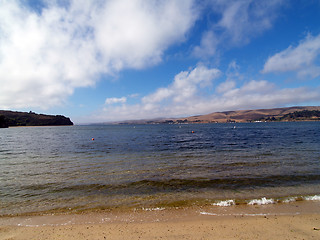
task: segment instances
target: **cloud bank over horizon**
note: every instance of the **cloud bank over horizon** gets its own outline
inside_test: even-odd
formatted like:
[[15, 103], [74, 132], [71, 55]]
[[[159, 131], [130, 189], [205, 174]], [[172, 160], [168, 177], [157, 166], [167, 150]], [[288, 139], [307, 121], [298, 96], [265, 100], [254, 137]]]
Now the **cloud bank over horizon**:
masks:
[[[77, 118], [74, 122], [98, 122], [165, 117], [177, 117], [203, 114], [218, 111], [314, 104], [320, 104], [320, 30], [316, 27], [312, 28], [314, 20], [305, 19], [308, 14], [305, 9], [320, 9], [320, 4], [310, 3], [299, 4], [281, 0], [264, 1], [246, 0], [241, 1], [233, 0], [229, 1], [211, 0], [201, 2], [194, 0], [179, 1], [135, 0], [96, 0], [92, 1], [80, 0], [53, 1], [41, 0], [31, 2], [19, 0], [0, 0], [0, 109], [38, 109], [42, 110], [59, 109], [72, 112]], [[306, 22], [302, 25], [301, 15]]]
[[[171, 117], [181, 117], [204, 114], [218, 111], [246, 109], [271, 108], [279, 106], [284, 106], [289, 104], [298, 105], [305, 102], [312, 101], [319, 101], [320, 97], [320, 87], [313, 89], [301, 87], [299, 88], [287, 88], [281, 89], [274, 84], [264, 80], [252, 80], [244, 82], [242, 86], [236, 87], [236, 83], [228, 80], [213, 88], [217, 90], [208, 95], [206, 88], [214, 85], [214, 81], [221, 76], [221, 70], [214, 68], [210, 69], [204, 66], [200, 65], [189, 71], [185, 71], [181, 72], [174, 77], [173, 81], [169, 86], [157, 89], [156, 91], [142, 98], [140, 104], [130, 105], [123, 101], [121, 105], [111, 107], [106, 105], [102, 112], [94, 114], [92, 120], [96, 122], [124, 120], [135, 120], [152, 118]], [[122, 98], [119, 98], [118, 104]]]

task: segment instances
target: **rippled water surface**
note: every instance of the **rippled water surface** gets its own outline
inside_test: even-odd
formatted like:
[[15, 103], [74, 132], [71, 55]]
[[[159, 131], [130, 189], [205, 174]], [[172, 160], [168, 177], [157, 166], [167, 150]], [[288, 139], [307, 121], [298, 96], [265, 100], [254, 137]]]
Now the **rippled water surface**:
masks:
[[79, 209], [152, 206], [188, 204], [204, 204], [226, 199], [234, 199], [241, 202], [247, 199], [266, 197], [281, 198], [296, 196], [316, 195], [320, 193], [320, 122], [294, 122], [290, 123], [205, 124], [173, 125], [119, 125], [51, 127], [29, 127], [0, 129], [0, 215], [59, 209]]

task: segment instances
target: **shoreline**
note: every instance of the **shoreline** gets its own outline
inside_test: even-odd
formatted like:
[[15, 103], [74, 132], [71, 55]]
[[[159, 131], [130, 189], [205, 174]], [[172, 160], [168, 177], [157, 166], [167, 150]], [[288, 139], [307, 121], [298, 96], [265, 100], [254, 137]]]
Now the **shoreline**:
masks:
[[6, 128], [22, 128], [37, 127], [64, 127], [75, 126], [74, 124], [72, 125], [36, 125], [20, 126], [9, 126]]
[[145, 204], [138, 203], [131, 205], [130, 202], [116, 205], [102, 205], [96, 204], [76, 205], [68, 204], [60, 207], [58, 206], [46, 209], [41, 208], [35, 209], [28, 209], [29, 206], [15, 206], [19, 209], [17, 210], [11, 207], [11, 211], [3, 205], [0, 214], [0, 218], [10, 217], [39, 216], [46, 215], [69, 214], [84, 214], [94, 212], [118, 212], [116, 211], [124, 212], [149, 210], [182, 209], [180, 208], [188, 209], [197, 208], [202, 209], [202, 208], [206, 209], [212, 207], [218, 209], [225, 207], [230, 209], [237, 208], [237, 209], [263, 206], [265, 208], [276, 208], [273, 206], [289, 206], [293, 204], [315, 204], [319, 203], [319, 209], [320, 207], [320, 194], [292, 195], [284, 197], [262, 197], [259, 193], [260, 197], [256, 198], [250, 198], [246, 199], [240, 198], [211, 199], [205, 198], [201, 198], [187, 199], [187, 195], [183, 200], [179, 198], [174, 201], [167, 200], [167, 201], [149, 203], [145, 201]]
[[115, 210], [77, 214], [57, 214], [15, 217], [0, 217], [0, 240], [7, 239], [140, 239], [242, 239], [292, 239], [297, 236], [306, 239], [320, 239], [320, 202], [296, 202], [288, 204], [265, 205], [260, 206], [198, 207], [159, 209], [151, 209], [124, 211]]
[[169, 219], [178, 219], [186, 217], [189, 218], [191, 217], [208, 216], [219, 218], [230, 217], [239, 217], [274, 216], [292, 216], [314, 214], [320, 215], [320, 201], [295, 201], [297, 202], [281, 203], [277, 203], [246, 205], [214, 205], [175, 207], [153, 207], [131, 208], [118, 208], [102, 210], [103, 209], [87, 209], [83, 211], [74, 212], [74, 211], [65, 209], [65, 211], [53, 212], [37, 212], [15, 215], [6, 215], [0, 216], [0, 226], [4, 226], [8, 225], [13, 226], [39, 226], [44, 222], [49, 226], [53, 221], [56, 225], [77, 224], [82, 224], [87, 223], [86, 219], [90, 218], [90, 223], [97, 224], [106, 222], [100, 219], [108, 219], [108, 222], [124, 222], [128, 221], [132, 222], [165, 221]]

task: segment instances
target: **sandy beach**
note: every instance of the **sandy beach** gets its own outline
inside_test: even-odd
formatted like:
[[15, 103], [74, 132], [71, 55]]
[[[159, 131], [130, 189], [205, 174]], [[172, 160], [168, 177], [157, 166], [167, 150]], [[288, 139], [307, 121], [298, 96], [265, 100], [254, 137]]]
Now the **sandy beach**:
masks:
[[96, 239], [320, 239], [320, 215], [301, 215], [299, 216], [243, 217], [225, 218], [212, 218], [204, 217], [201, 219], [188, 219], [177, 221], [138, 223], [116, 223], [94, 224], [84, 224], [53, 226], [27, 227], [11, 226], [2, 226], [0, 229], [0, 239]]
[[[69, 214], [15, 217], [0, 218], [0, 240], [19, 239], [320, 239], [320, 213], [281, 213], [282, 206], [276, 208], [277, 213], [273, 213], [264, 207], [258, 206], [255, 214], [248, 213], [251, 211], [246, 207], [247, 213], [239, 214], [239, 207], [229, 210], [218, 210], [222, 213], [216, 215], [209, 209], [174, 209], [169, 210], [155, 209], [147, 209], [131, 212], [94, 212], [74, 215]], [[262, 211], [266, 211], [263, 213], [257, 213]], [[228, 213], [233, 211], [233, 215]]]

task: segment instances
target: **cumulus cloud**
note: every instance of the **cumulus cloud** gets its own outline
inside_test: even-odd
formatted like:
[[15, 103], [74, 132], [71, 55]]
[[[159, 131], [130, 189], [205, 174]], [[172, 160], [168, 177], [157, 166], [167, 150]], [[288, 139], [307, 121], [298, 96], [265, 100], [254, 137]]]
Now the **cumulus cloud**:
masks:
[[99, 79], [102, 74], [114, 74], [125, 68], [142, 68], [159, 63], [162, 59], [163, 52], [171, 45], [185, 40], [185, 35], [194, 23], [197, 15], [193, 8], [192, 0], [180, 1], [162, 1], [124, 0], [96, 1], [74, 0], [66, 1], [64, 5], [58, 3], [61, 1], [46, 1], [43, 8], [35, 10], [25, 5], [24, 1], [2, 1], [0, 11], [0, 108], [15, 108], [32, 107], [47, 108], [61, 104], [72, 94], [75, 88], [93, 86]]
[[220, 74], [220, 70], [214, 68], [209, 70], [207, 67], [201, 65], [190, 71], [183, 71], [176, 75], [172, 84], [166, 88], [160, 88], [154, 93], [147, 96], [142, 99], [142, 102], [148, 104], [161, 102], [170, 98], [173, 102], [178, 103], [182, 103], [194, 98], [197, 93], [199, 88], [205, 87], [211, 84], [213, 79], [217, 78]]
[[208, 31], [204, 32], [199, 46], [195, 47], [193, 52], [195, 56], [202, 57], [209, 57], [215, 55], [219, 47], [228, 48], [243, 45], [249, 43], [251, 39], [259, 35], [272, 27], [273, 23], [277, 17], [278, 11], [285, 1], [281, 0], [265, 1], [245, 0], [241, 1], [233, 0], [228, 1], [212, 0], [207, 2], [209, 6], [216, 14], [218, 20], [212, 23]]
[[265, 64], [262, 73], [278, 72], [296, 72], [298, 76], [303, 78], [308, 77], [315, 78], [320, 76], [320, 67], [319, 63], [320, 55], [320, 34], [316, 37], [309, 35], [302, 41], [296, 47], [290, 46], [286, 49], [268, 58], [267, 62]]
[[214, 31], [206, 31], [203, 35], [199, 46], [196, 46], [193, 50], [193, 54], [198, 57], [202, 58], [203, 57], [212, 56], [216, 54], [217, 49], [216, 49], [219, 43], [218, 35], [217, 37], [213, 32]]
[[[125, 103], [118, 106], [106, 106], [103, 112], [92, 114], [97, 118], [92, 121], [110, 121], [134, 119], [145, 119], [163, 117], [179, 117], [202, 114], [206, 114], [212, 112], [229, 110], [250, 109], [278, 107], [289, 105], [297, 105], [320, 101], [320, 87], [311, 89], [303, 87], [299, 88], [280, 88], [275, 84], [265, 80], [254, 80], [246, 81], [240, 84], [234, 76], [233, 80], [227, 77], [225, 81], [219, 84], [215, 83], [223, 76], [219, 69], [199, 65], [193, 69], [181, 72], [175, 76], [171, 84], [166, 87], [160, 88], [148, 95], [141, 98], [141, 102], [137, 104], [131, 104]], [[238, 69], [239, 67], [234, 61], [229, 66]], [[211, 93], [206, 92], [207, 86], [213, 87]]]
[[126, 97], [122, 97], [120, 98], [108, 98], [105, 100], [105, 104], [111, 104], [124, 103], [128, 100], [127, 99]]
[[229, 81], [222, 82], [222, 83], [218, 85], [216, 89], [217, 93], [224, 93], [230, 91], [230, 89], [234, 89], [236, 86], [236, 82], [231, 80], [227, 80]]
[[112, 120], [137, 119], [154, 117], [173, 116], [183, 115], [187, 112], [194, 113], [198, 111], [194, 104], [195, 101], [202, 99], [204, 90], [214, 82], [221, 74], [220, 70], [213, 68], [208, 68], [200, 64], [196, 67], [188, 71], [182, 71], [174, 77], [172, 84], [166, 87], [157, 89], [155, 92], [141, 98], [141, 103], [133, 105], [127, 104], [123, 104], [120, 106], [105, 106], [104, 113], [101, 119]]

